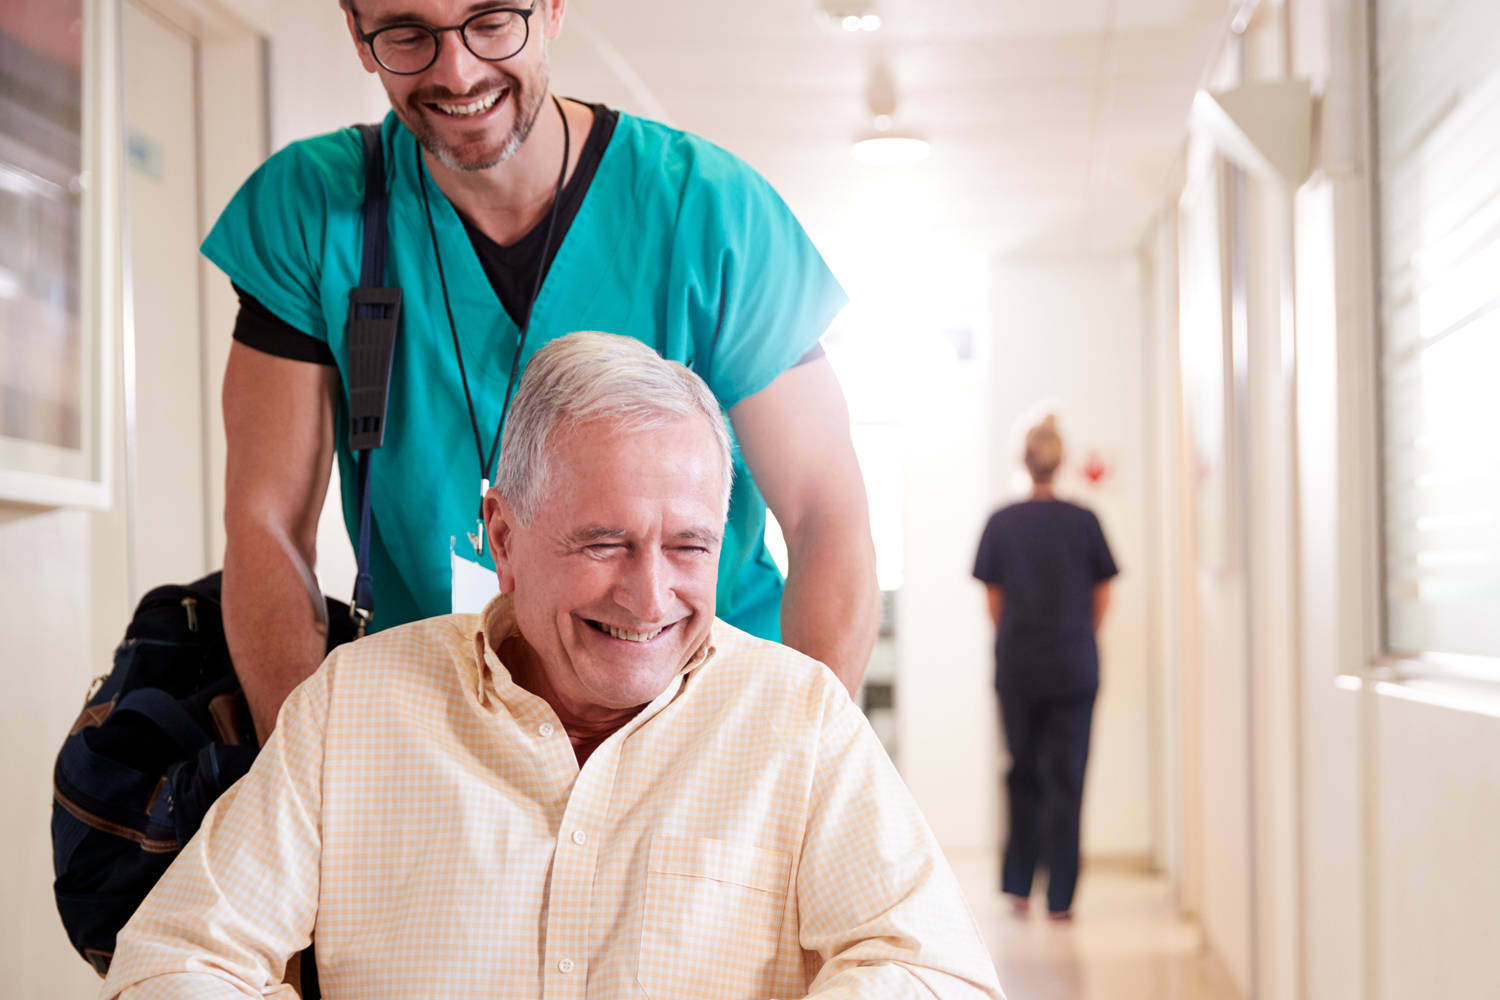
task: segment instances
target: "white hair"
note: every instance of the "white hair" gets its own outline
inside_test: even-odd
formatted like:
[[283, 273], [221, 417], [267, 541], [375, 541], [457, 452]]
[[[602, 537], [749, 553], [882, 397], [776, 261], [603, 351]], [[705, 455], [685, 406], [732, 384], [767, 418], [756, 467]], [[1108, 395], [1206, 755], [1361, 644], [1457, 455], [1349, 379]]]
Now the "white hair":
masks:
[[712, 430], [723, 469], [723, 505], [726, 515], [732, 483], [731, 443], [724, 415], [710, 389], [697, 374], [678, 362], [666, 360], [645, 344], [632, 338], [606, 333], [576, 332], [547, 343], [527, 363], [505, 424], [495, 486], [522, 525], [529, 524], [542, 500], [549, 475], [551, 439], [558, 431], [596, 420], [609, 420], [628, 430], [648, 430], [680, 417], [701, 416]]

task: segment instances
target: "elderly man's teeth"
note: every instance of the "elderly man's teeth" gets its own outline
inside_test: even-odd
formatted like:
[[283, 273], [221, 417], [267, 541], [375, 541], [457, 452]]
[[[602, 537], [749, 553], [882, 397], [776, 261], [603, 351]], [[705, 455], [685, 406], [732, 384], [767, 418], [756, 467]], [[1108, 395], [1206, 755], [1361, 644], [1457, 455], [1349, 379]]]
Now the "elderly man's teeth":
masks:
[[632, 642], [645, 642], [659, 635], [665, 629], [659, 628], [647, 633], [636, 633], [617, 628], [606, 624], [603, 629], [610, 635], [616, 638]]
[[488, 110], [499, 100], [501, 93], [498, 92], [469, 103], [456, 105], [452, 104], [436, 103], [437, 107], [445, 113], [453, 116], [464, 117], [476, 115]]

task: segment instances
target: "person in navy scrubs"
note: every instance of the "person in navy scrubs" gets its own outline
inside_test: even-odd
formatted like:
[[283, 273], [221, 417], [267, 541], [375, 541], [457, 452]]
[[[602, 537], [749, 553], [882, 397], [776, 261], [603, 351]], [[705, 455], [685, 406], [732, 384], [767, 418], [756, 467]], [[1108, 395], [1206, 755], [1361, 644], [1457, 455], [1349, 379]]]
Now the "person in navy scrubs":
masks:
[[1064, 452], [1053, 416], [1048, 416], [1026, 434], [1024, 460], [1034, 484], [1030, 498], [995, 511], [983, 531], [972, 575], [987, 587], [989, 612], [995, 627], [995, 682], [1003, 727], [1012, 759], [1007, 782], [1009, 797], [1009, 833], [1002, 857], [1001, 885], [1019, 915], [1028, 912], [1034, 874], [1039, 865], [1048, 869], [1047, 905], [1053, 919], [1069, 919], [1078, 872], [1081, 804], [1093, 706], [1099, 679], [1096, 633], [1108, 606], [1110, 581], [1118, 572], [1097, 517], [1086, 508], [1056, 498], [1051, 486]]

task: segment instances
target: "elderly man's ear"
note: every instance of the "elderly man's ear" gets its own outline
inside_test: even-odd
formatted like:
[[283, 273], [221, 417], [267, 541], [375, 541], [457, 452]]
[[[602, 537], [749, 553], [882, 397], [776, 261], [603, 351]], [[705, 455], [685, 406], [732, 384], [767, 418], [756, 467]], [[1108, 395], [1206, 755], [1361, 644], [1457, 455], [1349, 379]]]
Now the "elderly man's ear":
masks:
[[496, 568], [500, 593], [505, 594], [513, 593], [515, 586], [514, 573], [510, 558], [510, 547], [513, 539], [514, 517], [509, 507], [495, 490], [491, 489], [485, 498], [483, 508], [484, 521], [493, 560]]

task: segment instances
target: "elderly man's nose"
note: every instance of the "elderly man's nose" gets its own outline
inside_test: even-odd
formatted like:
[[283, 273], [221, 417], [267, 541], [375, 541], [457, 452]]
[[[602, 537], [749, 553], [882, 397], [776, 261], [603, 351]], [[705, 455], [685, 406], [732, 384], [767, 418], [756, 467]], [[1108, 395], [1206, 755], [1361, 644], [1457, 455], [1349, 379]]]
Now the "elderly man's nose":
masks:
[[642, 623], [656, 623], [666, 614], [670, 606], [672, 591], [669, 571], [660, 553], [641, 554], [632, 559], [616, 589], [616, 601]]

